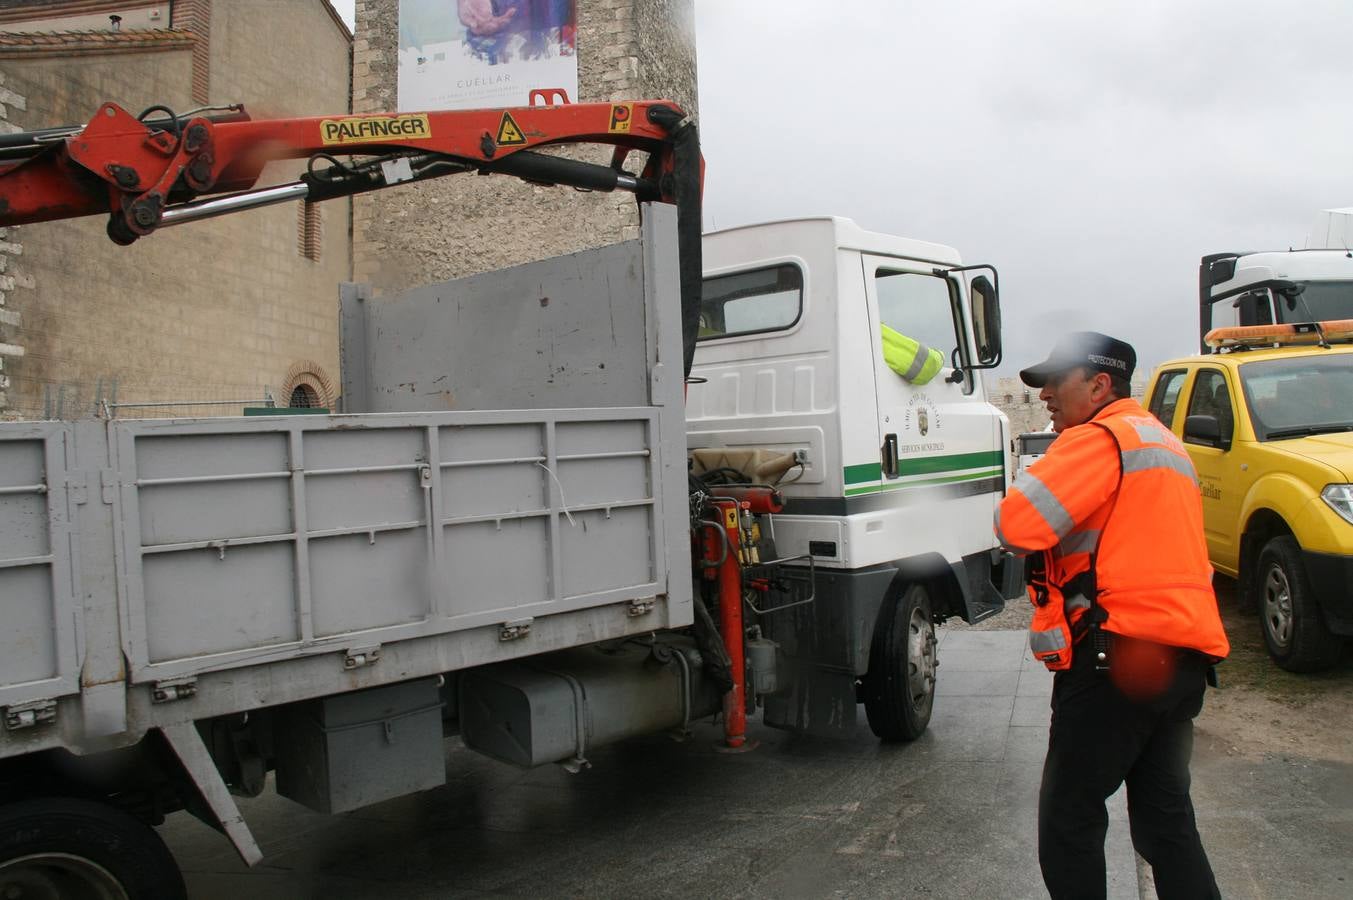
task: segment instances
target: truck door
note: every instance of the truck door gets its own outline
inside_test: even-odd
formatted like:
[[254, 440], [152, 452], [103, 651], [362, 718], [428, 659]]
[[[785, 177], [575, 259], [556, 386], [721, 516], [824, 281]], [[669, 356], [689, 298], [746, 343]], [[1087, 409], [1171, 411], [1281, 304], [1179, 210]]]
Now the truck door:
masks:
[[[960, 290], [949, 279], [933, 274], [934, 264], [865, 254], [863, 264], [869, 309], [879, 428], [882, 441], [880, 491], [894, 498], [888, 506], [906, 506], [903, 521], [919, 529], [910, 542], [891, 536], [895, 557], [908, 544], [941, 551], [951, 560], [992, 546], [991, 520], [1003, 486], [1004, 459], [995, 412], [975, 393], [972, 373], [955, 373], [954, 364], [967, 356], [967, 324]], [[883, 354], [882, 325], [942, 354], [942, 368], [930, 378], [910, 378], [891, 367]]]

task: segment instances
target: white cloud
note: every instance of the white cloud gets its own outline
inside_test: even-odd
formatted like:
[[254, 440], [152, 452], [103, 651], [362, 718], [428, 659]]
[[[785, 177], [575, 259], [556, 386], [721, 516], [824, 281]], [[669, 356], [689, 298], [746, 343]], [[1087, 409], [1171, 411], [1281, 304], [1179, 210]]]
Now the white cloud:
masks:
[[864, 227], [953, 244], [970, 260], [995, 263], [1001, 270], [1009, 360], [1016, 365], [1042, 356], [1055, 331], [1090, 326], [1135, 342], [1145, 366], [1196, 347], [1196, 273], [1199, 256], [1216, 250], [1300, 246], [1318, 209], [1348, 204], [1353, 152], [1353, 59], [1344, 45], [1353, 28], [1353, 5], [1341, 0], [1207, 0], [1186, 4], [1163, 0], [1044, 0], [1034, 5], [988, 0], [857, 0], [849, 4], [780, 0], [695, 0], [702, 136], [707, 163], [706, 225], [720, 227], [770, 218], [825, 213], [854, 217]]

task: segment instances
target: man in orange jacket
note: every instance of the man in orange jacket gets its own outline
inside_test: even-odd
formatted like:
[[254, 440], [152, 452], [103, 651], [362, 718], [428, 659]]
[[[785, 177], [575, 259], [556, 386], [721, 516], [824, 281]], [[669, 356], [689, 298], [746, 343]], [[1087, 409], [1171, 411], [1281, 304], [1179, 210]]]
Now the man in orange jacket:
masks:
[[1196, 827], [1189, 791], [1193, 718], [1199, 713], [1210, 668], [1230, 651], [1217, 609], [1203, 533], [1201, 499], [1193, 466], [1177, 437], [1129, 396], [1136, 356], [1129, 344], [1095, 332], [1077, 332], [1058, 341], [1049, 359], [1020, 373], [1025, 383], [1040, 389], [1059, 436], [1045, 455], [1020, 476], [998, 510], [995, 529], [1003, 546], [1026, 557], [1035, 612], [1029, 638], [1032, 653], [1054, 671], [1051, 727], [1039, 802], [1039, 858], [1046, 885], [1053, 899], [1105, 897], [1106, 799], [1126, 781], [1132, 843], [1153, 869], [1158, 897], [1209, 898], [1220, 896]]

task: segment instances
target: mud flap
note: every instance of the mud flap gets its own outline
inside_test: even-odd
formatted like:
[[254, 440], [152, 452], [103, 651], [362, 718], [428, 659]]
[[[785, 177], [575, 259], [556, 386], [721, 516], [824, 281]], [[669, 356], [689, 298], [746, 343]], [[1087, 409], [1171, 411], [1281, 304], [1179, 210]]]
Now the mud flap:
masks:
[[1006, 600], [1023, 594], [1023, 560], [1011, 554], [997, 550], [981, 552], [963, 557], [960, 563], [952, 566], [962, 591], [964, 608], [960, 614], [964, 621], [975, 624], [999, 613], [1004, 609]]
[[869, 648], [880, 605], [898, 570], [891, 565], [852, 572], [817, 570], [815, 602], [758, 618], [766, 636], [779, 644], [782, 663], [779, 691], [763, 697], [765, 725], [816, 736], [837, 737], [853, 734], [860, 723], [855, 679], [867, 671]]

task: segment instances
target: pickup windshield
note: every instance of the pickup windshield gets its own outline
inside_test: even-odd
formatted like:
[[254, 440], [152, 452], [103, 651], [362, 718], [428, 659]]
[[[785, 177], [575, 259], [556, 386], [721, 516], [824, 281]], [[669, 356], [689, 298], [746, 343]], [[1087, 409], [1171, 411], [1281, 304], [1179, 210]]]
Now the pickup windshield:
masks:
[[1240, 366], [1241, 381], [1258, 441], [1264, 441], [1349, 430], [1353, 430], [1353, 354], [1331, 353], [1331, 355], [1257, 361]]

